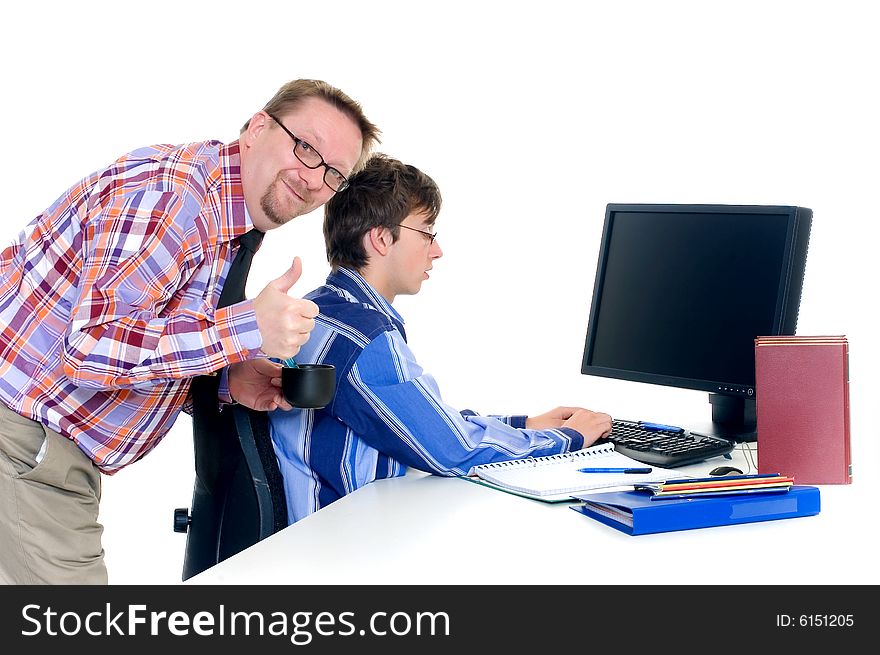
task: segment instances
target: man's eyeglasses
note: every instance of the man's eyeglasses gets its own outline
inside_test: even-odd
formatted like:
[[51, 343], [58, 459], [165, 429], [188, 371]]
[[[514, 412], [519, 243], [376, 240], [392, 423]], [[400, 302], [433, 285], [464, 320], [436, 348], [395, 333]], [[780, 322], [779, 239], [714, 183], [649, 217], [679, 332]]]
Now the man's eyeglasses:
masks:
[[429, 245], [433, 244], [437, 237], [437, 233], [433, 233], [421, 230], [414, 228], [401, 224], [399, 224], [399, 228], [400, 227], [417, 232], [429, 238]]
[[348, 181], [344, 175], [335, 168], [328, 165], [323, 158], [310, 144], [294, 135], [289, 129], [284, 126], [278, 118], [271, 114], [268, 114], [290, 137], [294, 142], [294, 146], [293, 151], [298, 160], [310, 169], [315, 169], [321, 166], [325, 168], [323, 179], [324, 183], [332, 190], [337, 193], [343, 191], [348, 185]]

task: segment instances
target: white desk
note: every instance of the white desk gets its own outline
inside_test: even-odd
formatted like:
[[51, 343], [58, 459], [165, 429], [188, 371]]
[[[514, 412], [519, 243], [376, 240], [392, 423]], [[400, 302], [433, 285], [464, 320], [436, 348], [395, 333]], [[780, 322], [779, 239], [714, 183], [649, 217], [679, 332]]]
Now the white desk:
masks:
[[[871, 506], [871, 480], [859, 485], [821, 486], [822, 511], [818, 516], [751, 524], [631, 537], [560, 505], [529, 500], [459, 479], [442, 478], [414, 472], [402, 478], [379, 481], [365, 487], [189, 580], [193, 584], [624, 584], [877, 584], [880, 580], [880, 566], [877, 562], [877, 508]], [[726, 462], [747, 470], [743, 453], [737, 452], [733, 462], [718, 458], [682, 469], [696, 476]]]

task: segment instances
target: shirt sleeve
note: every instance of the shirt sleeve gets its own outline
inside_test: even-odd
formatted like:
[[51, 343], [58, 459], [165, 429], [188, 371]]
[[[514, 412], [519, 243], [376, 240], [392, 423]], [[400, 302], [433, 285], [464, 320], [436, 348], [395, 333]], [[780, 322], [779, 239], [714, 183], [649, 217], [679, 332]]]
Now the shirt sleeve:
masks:
[[[525, 428], [528, 417], [527, 415], [488, 415], [499, 420], [506, 424], [516, 428]], [[472, 410], [467, 409], [460, 411], [464, 416], [471, 415], [477, 416], [480, 415]]]
[[492, 462], [549, 455], [583, 448], [583, 438], [577, 431], [567, 428], [540, 430], [517, 428], [496, 417], [478, 415], [468, 410], [461, 412], [444, 403], [435, 380], [420, 367], [408, 345], [397, 332], [386, 332], [376, 337], [361, 353], [345, 379], [341, 380], [333, 412], [369, 445], [407, 465], [427, 472], [446, 475], [465, 475], [476, 465]]
[[245, 359], [262, 344], [252, 304], [249, 300], [217, 311], [206, 302], [206, 284], [189, 284], [206, 255], [204, 242], [195, 234], [188, 237], [184, 224], [199, 210], [198, 203], [168, 190], [143, 190], [108, 200], [88, 221], [87, 236], [76, 304], [71, 310], [71, 321], [61, 358], [65, 374], [78, 385], [95, 389], [144, 387], [206, 373]]

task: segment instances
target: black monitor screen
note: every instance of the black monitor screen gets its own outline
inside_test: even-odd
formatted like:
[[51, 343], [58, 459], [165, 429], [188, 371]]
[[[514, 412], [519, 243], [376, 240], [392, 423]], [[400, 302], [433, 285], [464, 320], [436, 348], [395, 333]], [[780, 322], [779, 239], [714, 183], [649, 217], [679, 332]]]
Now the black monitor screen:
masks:
[[811, 212], [804, 208], [714, 205], [608, 205], [582, 368], [582, 373], [703, 390], [751, 398], [754, 394], [754, 340], [757, 335], [794, 334], [804, 269]]

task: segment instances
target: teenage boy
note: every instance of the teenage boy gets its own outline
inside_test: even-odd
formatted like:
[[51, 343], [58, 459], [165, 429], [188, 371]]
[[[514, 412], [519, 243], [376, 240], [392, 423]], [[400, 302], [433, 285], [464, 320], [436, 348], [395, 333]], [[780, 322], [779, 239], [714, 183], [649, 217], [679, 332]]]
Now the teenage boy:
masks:
[[442, 253], [433, 228], [442, 202], [436, 183], [418, 169], [383, 155], [374, 155], [362, 170], [350, 178], [347, 191], [332, 198], [325, 207], [324, 231], [327, 254], [332, 270], [324, 285], [306, 296], [320, 308], [315, 327], [300, 354], [302, 361], [330, 364], [336, 367], [337, 387], [333, 401], [323, 410], [270, 411], [270, 428], [285, 487], [289, 522], [293, 523], [374, 480], [404, 475], [407, 466], [438, 475], [465, 475], [477, 464], [556, 454], [580, 449], [611, 432], [611, 416], [575, 407], [559, 407], [539, 416], [481, 416], [469, 410], [459, 411], [444, 403], [435, 380], [421, 368], [407, 344], [403, 318], [391, 305], [399, 294], [417, 294]]

